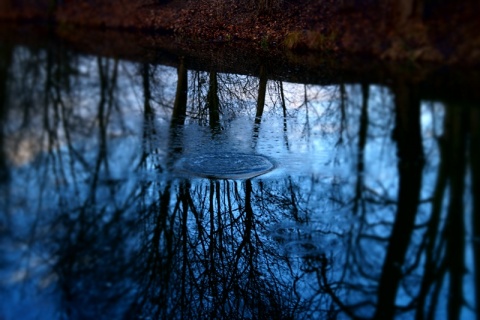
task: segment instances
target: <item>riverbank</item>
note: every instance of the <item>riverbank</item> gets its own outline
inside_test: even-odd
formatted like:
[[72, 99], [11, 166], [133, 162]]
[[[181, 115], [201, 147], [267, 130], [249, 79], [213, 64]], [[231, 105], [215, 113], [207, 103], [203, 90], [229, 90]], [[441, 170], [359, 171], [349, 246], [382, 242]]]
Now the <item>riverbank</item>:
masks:
[[385, 8], [375, 6], [373, 1], [363, 1], [362, 5], [347, 5], [345, 1], [314, 1], [302, 0], [294, 3], [285, 1], [264, 11], [260, 12], [255, 4], [248, 5], [248, 1], [240, 6], [233, 0], [220, 1], [216, 0], [185, 1], [179, 0], [155, 2], [149, 1], [117, 1], [114, 7], [108, 0], [84, 1], [67, 1], [55, 7], [48, 7], [48, 1], [29, 4], [27, 0], [10, 5], [4, 0], [0, 15], [0, 19], [17, 22], [34, 21], [48, 21], [55, 24], [61, 33], [73, 26], [107, 29], [118, 29], [148, 33], [164, 33], [173, 35], [182, 41], [209, 43], [244, 44], [262, 49], [277, 48], [300, 52], [320, 52], [332, 55], [356, 54], [382, 60], [426, 62], [454, 65], [480, 65], [480, 20], [475, 16], [479, 6], [473, 2], [466, 1], [461, 5], [447, 4], [436, 6], [434, 11], [403, 21], [393, 21]]

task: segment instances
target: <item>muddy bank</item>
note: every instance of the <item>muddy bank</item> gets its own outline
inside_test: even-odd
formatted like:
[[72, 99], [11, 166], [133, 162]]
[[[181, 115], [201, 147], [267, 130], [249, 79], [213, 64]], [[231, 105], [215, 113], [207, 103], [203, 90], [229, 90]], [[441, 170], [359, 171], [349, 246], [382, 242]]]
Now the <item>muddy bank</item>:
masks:
[[159, 64], [178, 68], [181, 63], [188, 69], [209, 72], [213, 70], [218, 72], [256, 76], [262, 75], [271, 80], [308, 84], [332, 85], [354, 83], [367, 83], [390, 87], [401, 83], [419, 88], [420, 97], [427, 100], [456, 101], [476, 101], [480, 104], [480, 93], [477, 89], [480, 78], [480, 70], [468, 66], [448, 65], [435, 63], [382, 60], [347, 54], [335, 56], [328, 54], [323, 55], [316, 52], [294, 52], [278, 48], [262, 49], [243, 42], [240, 47], [235, 43], [190, 42], [180, 39], [172, 35], [148, 34], [136, 31], [100, 30], [81, 28], [59, 29], [36, 25], [11, 26], [7, 28], [0, 28], [0, 42], [8, 46], [21, 45], [34, 49], [47, 49], [61, 57], [63, 51], [70, 50], [89, 55], [95, 55], [138, 62], [140, 64]]
[[258, 2], [231, 0], [222, 1], [212, 0], [189, 1], [183, 0], [161, 1], [119, 1], [114, 4], [106, 0], [84, 1], [57, 1], [55, 5], [48, 1], [11, 1], [1, 0], [0, 19], [7, 21], [34, 22], [42, 21], [55, 25], [59, 31], [65, 33], [73, 26], [100, 29], [116, 29], [141, 32], [147, 34], [169, 34], [184, 42], [235, 45], [244, 45], [265, 50], [285, 50], [297, 53], [319, 52], [333, 56], [355, 55], [389, 61], [424, 62], [457, 65], [480, 65], [480, 20], [474, 15], [480, 8], [474, 1], [465, 1], [459, 5], [444, 1], [428, 14], [398, 22], [389, 12], [389, 8], [380, 5], [375, 1], [312, 1], [308, 0], [272, 2], [271, 9], [258, 11]]

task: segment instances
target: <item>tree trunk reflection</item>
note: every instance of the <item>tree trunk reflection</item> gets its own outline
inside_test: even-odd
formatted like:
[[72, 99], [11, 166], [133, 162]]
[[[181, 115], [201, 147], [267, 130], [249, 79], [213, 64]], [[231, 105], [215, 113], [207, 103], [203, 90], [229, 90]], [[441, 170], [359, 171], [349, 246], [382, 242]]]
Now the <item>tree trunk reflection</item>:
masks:
[[9, 179], [9, 172], [6, 160], [5, 149], [5, 138], [4, 136], [5, 126], [8, 116], [9, 94], [8, 92], [9, 76], [11, 66], [12, 56], [12, 48], [9, 46], [0, 44], [0, 185], [8, 181]]
[[207, 97], [207, 107], [209, 111], [209, 121], [210, 127], [214, 133], [220, 131], [220, 105], [218, 95], [218, 88], [217, 73], [211, 71], [209, 81], [209, 87]]
[[396, 307], [395, 301], [400, 282], [403, 276], [405, 257], [411, 239], [420, 198], [423, 164], [423, 151], [420, 124], [420, 101], [415, 89], [399, 83], [395, 89], [395, 96], [396, 118], [394, 137], [397, 143], [398, 167], [399, 181], [398, 204], [396, 215], [389, 241], [379, 283], [377, 308], [375, 316], [376, 319], [393, 319]]
[[480, 149], [477, 147], [480, 146], [480, 110], [477, 105], [470, 108], [470, 128], [471, 136], [469, 153], [470, 151], [470, 161], [469, 161], [472, 178], [472, 185], [473, 205], [472, 203], [473, 210], [472, 215], [473, 237], [474, 263], [473, 269], [477, 271], [474, 273], [475, 284], [475, 304], [477, 308], [477, 319], [480, 319], [480, 312], [478, 309], [480, 305], [480, 275], [477, 270], [480, 270], [480, 199], [478, 195], [480, 194]]
[[[364, 162], [368, 128], [368, 110], [369, 88], [368, 84], [362, 84], [362, 101], [360, 119], [360, 126], [358, 136], [357, 166], [356, 170], [357, 176], [354, 205], [353, 206], [353, 212], [357, 215], [360, 208], [358, 207], [363, 204], [362, 198], [362, 192], [364, 185], [364, 170], [365, 164]], [[364, 212], [365, 208], [362, 208], [362, 213]]]
[[182, 128], [185, 123], [186, 118], [188, 90], [188, 71], [185, 66], [182, 58], [180, 64], [177, 70], [177, 81], [175, 99], [170, 122], [169, 135], [169, 146], [167, 167], [170, 169], [174, 162], [183, 151], [182, 138]]
[[183, 125], [185, 122], [187, 101], [188, 85], [188, 71], [185, 66], [183, 59], [181, 59], [177, 72], [178, 77], [177, 79], [177, 83], [175, 99], [172, 116], [172, 123], [174, 126], [179, 125]]
[[445, 130], [445, 137], [449, 144], [448, 148], [450, 185], [449, 205], [448, 209], [446, 225], [446, 255], [445, 259], [450, 272], [449, 277], [449, 290], [448, 313], [449, 319], [459, 319], [462, 306], [464, 302], [463, 289], [463, 280], [465, 272], [465, 248], [464, 211], [464, 187], [466, 167], [466, 109], [453, 106], [447, 107], [446, 121], [448, 121]]

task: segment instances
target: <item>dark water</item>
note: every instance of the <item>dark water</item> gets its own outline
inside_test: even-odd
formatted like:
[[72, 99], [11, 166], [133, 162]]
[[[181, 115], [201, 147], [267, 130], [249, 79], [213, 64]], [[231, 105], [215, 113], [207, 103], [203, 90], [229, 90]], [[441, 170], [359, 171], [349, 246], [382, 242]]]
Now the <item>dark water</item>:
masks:
[[331, 81], [329, 85], [294, 83], [260, 76], [193, 70], [181, 62], [176, 66], [125, 61], [36, 47], [0, 46], [0, 319], [347, 319], [351, 318], [404, 319], [472, 319], [477, 317], [480, 283], [477, 273], [480, 263], [480, 105], [466, 93], [457, 99], [444, 100], [445, 92], [427, 95], [409, 79], [381, 84], [366, 81], [348, 82]]

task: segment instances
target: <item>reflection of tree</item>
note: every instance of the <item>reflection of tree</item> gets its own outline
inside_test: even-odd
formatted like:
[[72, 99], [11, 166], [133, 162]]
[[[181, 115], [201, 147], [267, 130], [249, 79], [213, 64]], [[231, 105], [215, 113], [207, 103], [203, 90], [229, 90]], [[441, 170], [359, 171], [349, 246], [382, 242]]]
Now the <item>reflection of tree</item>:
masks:
[[[69, 54], [58, 48], [54, 47], [45, 51], [33, 52], [25, 50], [15, 56], [14, 69], [26, 72], [11, 74], [12, 90], [24, 93], [8, 106], [11, 115], [8, 130], [12, 138], [31, 139], [36, 143], [34, 150], [26, 151], [39, 153], [27, 156], [37, 157], [35, 163], [19, 171], [13, 164], [8, 170], [17, 171], [15, 180], [11, 187], [14, 191], [22, 182], [29, 193], [20, 199], [28, 199], [11, 218], [17, 222], [16, 215], [21, 215], [23, 210], [28, 211], [24, 216], [26, 225], [22, 228], [17, 226], [16, 233], [9, 241], [23, 245], [29, 250], [24, 253], [27, 261], [40, 259], [40, 272], [34, 269], [31, 273], [40, 276], [40, 288], [48, 294], [54, 293], [52, 299], [60, 304], [58, 311], [68, 317], [91, 318], [105, 311], [105, 317], [115, 317], [115, 306], [124, 296], [123, 266], [127, 265], [123, 248], [114, 245], [121, 242], [130, 231], [122, 228], [118, 222], [123, 220], [122, 216], [128, 209], [135, 194], [122, 193], [122, 201], [102, 202], [110, 196], [115, 198], [122, 188], [118, 180], [112, 176], [110, 163], [112, 152], [109, 146], [112, 117], [116, 110], [116, 85], [118, 61], [98, 58], [96, 67], [98, 78], [94, 89], [98, 89], [97, 104], [90, 108], [79, 110], [79, 104], [85, 100], [76, 100], [79, 89], [69, 86], [73, 82], [81, 78]], [[86, 140], [94, 136], [96, 148], [83, 152], [81, 146], [89, 143], [79, 144], [79, 136]], [[23, 268], [22, 261], [16, 261], [12, 266]], [[17, 146], [8, 145], [9, 153]], [[32, 281], [29, 275], [24, 281]], [[17, 127], [19, 118], [23, 122]], [[89, 96], [81, 96], [87, 101]], [[32, 82], [30, 76], [37, 80]], [[92, 109], [97, 112], [88, 113]]]
[[283, 124], [284, 140], [286, 148], [289, 149], [288, 130], [288, 122], [287, 111], [287, 107], [284, 90], [282, 81], [278, 81], [277, 84], [277, 89], [278, 89], [281, 100], [282, 111], [283, 119]]
[[446, 119], [453, 122], [444, 129], [448, 130], [445, 134], [450, 135], [449, 140], [451, 144], [448, 154], [450, 159], [449, 163], [450, 177], [450, 196], [446, 224], [446, 259], [448, 268], [450, 272], [449, 277], [449, 287], [450, 298], [448, 304], [448, 315], [450, 319], [458, 319], [464, 302], [463, 289], [463, 280], [465, 272], [465, 250], [459, 250], [459, 248], [465, 248], [464, 205], [464, 187], [466, 168], [466, 110], [459, 108], [447, 108], [452, 111], [452, 115], [447, 112]]
[[181, 60], [180, 64], [177, 70], [178, 77], [177, 80], [177, 87], [174, 105], [172, 116], [172, 121], [177, 125], [183, 125], [185, 121], [187, 101], [188, 85], [188, 77], [187, 70], [184, 64], [183, 60]]
[[[61, 52], [50, 51], [33, 55], [43, 63], [29, 71], [44, 79], [32, 89], [20, 81], [10, 81], [13, 72], [0, 65], [0, 90], [36, 91], [41, 99], [41, 113], [35, 117], [35, 107], [10, 109], [2, 105], [0, 120], [4, 126], [19, 109], [26, 122], [22, 130], [39, 123], [37, 135], [48, 142], [33, 165], [24, 165], [28, 174], [16, 184], [28, 183], [38, 202], [24, 207], [34, 213], [25, 244], [42, 253], [45, 270], [41, 278], [54, 292], [66, 317], [149, 318], [303, 318], [314, 317], [390, 318], [402, 313], [422, 318], [434, 318], [442, 303], [442, 293], [449, 289], [448, 314], [451, 319], [458, 317], [465, 305], [466, 234], [464, 197], [467, 190], [464, 178], [470, 168], [473, 194], [478, 194], [478, 111], [472, 108], [446, 107], [443, 135], [439, 140], [440, 164], [436, 168], [423, 144], [435, 144], [422, 134], [420, 98], [414, 85], [398, 84], [393, 88], [395, 106], [375, 102], [379, 87], [365, 83], [360, 86], [341, 85], [332, 92], [322, 87], [301, 85], [293, 100], [289, 85], [269, 80], [264, 69], [258, 78], [208, 72], [188, 71], [182, 60], [177, 69], [177, 84], [166, 91], [157, 73], [160, 67], [144, 64], [140, 66], [140, 78], [134, 90], [140, 91], [143, 116], [139, 134], [141, 154], [129, 160], [124, 156], [133, 146], [115, 149], [121, 141], [110, 134], [117, 126], [121, 136], [125, 131], [119, 89], [124, 80], [120, 62], [103, 58], [88, 61], [89, 70], [81, 75], [75, 60]], [[184, 135], [191, 123], [206, 125], [209, 139], [221, 139], [231, 120], [244, 115], [255, 130], [253, 136], [260, 146], [272, 119], [280, 124], [288, 154], [319, 141], [349, 163], [335, 162], [333, 173], [296, 174], [243, 181], [192, 179], [166, 174], [185, 149]], [[473, 234], [475, 239], [479, 236], [478, 200], [473, 198]], [[478, 244], [474, 242], [475, 266], [480, 265]], [[394, 127], [384, 115], [393, 109], [395, 117]], [[430, 198], [427, 182], [437, 179]], [[376, 159], [379, 143], [386, 158]], [[465, 124], [468, 111], [471, 115], [470, 129]], [[341, 100], [335, 100], [334, 91], [339, 90]], [[471, 164], [467, 168], [467, 149]], [[262, 136], [258, 132], [261, 119]]]
[[209, 112], [209, 123], [211, 128], [213, 132], [217, 132], [220, 128], [220, 105], [218, 95], [218, 86], [217, 73], [211, 71], [209, 81], [209, 86], [206, 105]]
[[254, 124], [253, 135], [253, 139], [254, 145], [256, 145], [259, 135], [260, 130], [260, 126], [262, 119], [265, 107], [265, 102], [267, 87], [267, 83], [268, 79], [265, 70], [266, 69], [261, 65], [259, 80], [257, 99], [256, 104], [256, 108]]
[[[472, 106], [470, 109], [471, 122], [470, 120], [470, 146], [469, 150], [470, 156], [470, 167], [472, 179], [472, 183], [473, 207], [472, 214], [473, 236], [474, 264], [473, 269], [479, 271], [480, 267], [480, 200], [478, 196], [480, 193], [480, 149], [476, 146], [480, 146], [480, 111], [478, 107]], [[478, 309], [480, 305], [480, 275], [477, 271], [475, 274], [475, 298], [476, 296], [475, 304]], [[480, 313], [477, 308], [477, 318], [480, 317]]]
[[[420, 103], [417, 88], [398, 84], [394, 89], [395, 97], [396, 119], [393, 134], [397, 147], [398, 169], [398, 196], [393, 200], [386, 195], [384, 199], [370, 190], [371, 179], [365, 179], [369, 162], [359, 166], [365, 155], [365, 148], [373, 135], [364, 136], [367, 125], [375, 129], [378, 125], [366, 124], [375, 122], [375, 113], [366, 113], [364, 101], [360, 117], [358, 144], [359, 148], [357, 170], [362, 171], [356, 181], [351, 205], [352, 213], [356, 212], [358, 198], [362, 200], [362, 216], [345, 236], [348, 245], [343, 255], [331, 256], [320, 254], [305, 260], [306, 271], [317, 275], [319, 298], [326, 295], [331, 297], [335, 312], [344, 313], [354, 318], [370, 317], [374, 315], [377, 319], [390, 319], [401, 313], [415, 314], [417, 319], [432, 319], [442, 307], [440, 301], [443, 290], [449, 290], [446, 311], [450, 319], [458, 319], [466, 303], [465, 270], [467, 269], [465, 251], [468, 245], [465, 241], [465, 192], [467, 127], [465, 117], [468, 107], [447, 107], [443, 136], [439, 139], [440, 161], [436, 185], [433, 190], [430, 215], [425, 214], [425, 205], [420, 201], [426, 185], [423, 179], [425, 167], [431, 170], [431, 166], [425, 166], [420, 120]], [[359, 190], [367, 191], [364, 196], [360, 197]], [[348, 200], [341, 203], [348, 205]]]
[[[100, 170], [103, 165], [107, 175], [110, 175], [109, 171], [108, 152], [108, 141], [107, 136], [109, 119], [111, 114], [114, 101], [116, 84], [117, 80], [118, 62], [117, 60], [113, 61], [113, 66], [111, 66], [112, 62], [110, 59], [104, 59], [98, 58], [98, 71], [100, 83], [100, 89], [97, 120], [99, 128], [98, 129], [99, 135], [98, 139], [99, 145], [99, 153], [95, 164], [95, 168], [92, 175], [92, 190], [95, 190]], [[91, 196], [95, 196], [93, 192]]]
[[188, 88], [188, 71], [185, 66], [183, 60], [181, 60], [177, 72], [177, 84], [173, 110], [171, 116], [169, 144], [169, 163], [167, 164], [170, 168], [177, 156], [181, 154], [183, 148], [181, 140], [182, 136], [182, 128], [186, 120]]
[[57, 278], [57, 286], [61, 293], [61, 303], [66, 317], [94, 317], [101, 313], [105, 313], [105, 317], [114, 316], [120, 311], [115, 308], [124, 298], [129, 289], [125, 285], [127, 258], [127, 250], [116, 245], [123, 242], [130, 230], [123, 229], [119, 221], [123, 222], [123, 216], [130, 206], [135, 194], [123, 194], [123, 201], [104, 202], [105, 194], [109, 194], [114, 198], [120, 187], [119, 181], [112, 177], [110, 162], [111, 151], [108, 146], [108, 134], [115, 102], [118, 62], [107, 59], [97, 59], [99, 92], [96, 119], [98, 126], [98, 146], [96, 155], [87, 161], [93, 165], [87, 165], [89, 176], [87, 185], [76, 185], [80, 193], [75, 202], [69, 202], [68, 196], [59, 198], [59, 211], [52, 222], [57, 231], [48, 244], [53, 256], [58, 257], [52, 266], [52, 270]]
[[264, 68], [262, 65], [260, 72], [259, 83], [257, 101], [257, 105], [255, 117], [255, 122], [258, 126], [260, 124], [264, 110], [267, 85], [267, 81], [268, 79], [265, 72]]
[[394, 135], [397, 145], [399, 184], [397, 212], [386, 250], [386, 254], [379, 281], [377, 310], [375, 316], [379, 319], [390, 319], [394, 317], [397, 292], [401, 281], [404, 276], [402, 268], [405, 262], [406, 254], [413, 232], [420, 198], [423, 164], [423, 150], [420, 125], [420, 100], [414, 89], [399, 85], [395, 91], [396, 119]]
[[[252, 181], [241, 183], [226, 181], [206, 181], [202, 183], [193, 183], [186, 181], [166, 181], [144, 184], [142, 188], [142, 208], [139, 212], [147, 223], [145, 236], [140, 247], [138, 269], [135, 273], [139, 286], [138, 293], [130, 308], [130, 312], [154, 316], [159, 318], [178, 317], [195, 318], [258, 317], [262, 318], [283, 317], [293, 314], [294, 302], [286, 293], [289, 287], [286, 282], [277, 279], [280, 267], [268, 267], [270, 258], [273, 262], [280, 257], [263, 243], [265, 239], [258, 227], [263, 228], [256, 218], [254, 200], [263, 194], [256, 194]], [[179, 93], [183, 92], [186, 85], [185, 69], [179, 72], [177, 87], [177, 96], [170, 125], [170, 151], [177, 150], [179, 156], [182, 151], [181, 133], [186, 121], [186, 104], [180, 103]], [[209, 124], [218, 123], [219, 115], [218, 81], [216, 73], [211, 73], [206, 98], [204, 102], [209, 115]], [[144, 97], [148, 96], [149, 89], [144, 75]], [[290, 182], [292, 198], [296, 197]], [[271, 218], [276, 219], [274, 210]], [[193, 109], [191, 114], [198, 115]]]
[[[11, 175], [9, 171], [6, 150], [6, 142], [5, 129], [8, 119], [9, 108], [8, 107], [10, 102], [9, 91], [10, 72], [12, 60], [12, 47], [0, 44], [0, 194], [0, 207], [6, 209], [4, 213], [0, 211], [0, 241], [5, 235], [7, 227], [10, 223], [10, 219], [8, 211], [8, 207], [11, 200], [11, 196], [8, 185], [11, 179]], [[0, 254], [0, 271], [2, 266], [8, 263], [7, 259]]]
[[[424, 275], [421, 285], [419, 295], [417, 311], [417, 319], [424, 319], [426, 310], [428, 319], [433, 317], [435, 310], [434, 308], [437, 303], [441, 285], [442, 283], [441, 278], [445, 271], [445, 266], [441, 258], [441, 249], [438, 247], [443, 245], [438, 243], [438, 237], [441, 237], [442, 210], [447, 182], [447, 170], [449, 164], [445, 160], [449, 157], [445, 148], [442, 143], [439, 144], [440, 156], [440, 163], [438, 169], [437, 178], [433, 194], [431, 215], [425, 235], [425, 240], [426, 241]], [[431, 305], [431, 307], [427, 310], [426, 309], [428, 294], [434, 286]]]
[[[425, 237], [427, 243], [425, 268], [417, 312], [417, 319], [423, 319], [425, 311], [428, 319], [435, 315], [435, 306], [439, 298], [440, 291], [444, 282], [444, 278], [449, 271], [449, 288], [448, 315], [450, 319], [459, 318], [461, 309], [464, 302], [463, 289], [465, 251], [458, 248], [465, 248], [464, 205], [464, 183], [466, 167], [466, 128], [465, 109], [448, 106], [445, 118], [443, 137], [439, 140], [439, 147], [441, 155], [437, 180], [433, 196], [432, 214]], [[444, 216], [445, 220], [442, 226], [442, 207], [448, 188], [450, 192], [448, 207]], [[429, 308], [426, 304], [430, 287], [434, 287]], [[443, 241], [439, 241], [437, 237], [444, 237]]]
[[284, 318], [293, 314], [295, 299], [288, 292], [289, 285], [278, 277], [288, 279], [288, 266], [282, 267], [276, 261], [279, 257], [263, 242], [267, 241], [262, 234], [263, 225], [258, 219], [254, 203], [263, 197], [249, 180], [242, 183], [227, 181], [205, 181], [196, 185], [182, 180], [177, 186], [178, 194], [174, 197], [171, 192], [173, 186], [169, 183], [160, 191], [158, 200], [154, 200], [144, 213], [146, 221], [150, 221], [148, 228], [152, 233], [147, 238], [143, 249], [141, 267], [138, 273], [143, 290], [139, 292], [138, 299], [134, 304], [140, 313], [162, 318], [180, 317], [195, 318]]
[[8, 172], [6, 160], [4, 141], [4, 124], [6, 123], [8, 108], [9, 99], [8, 94], [8, 86], [9, 76], [12, 58], [12, 48], [8, 46], [2, 45], [0, 43], [0, 185], [9, 180], [8, 179], [9, 173]]
[[140, 166], [146, 167], [148, 158], [151, 151], [152, 153], [155, 148], [153, 139], [148, 138], [157, 134], [155, 127], [155, 111], [152, 105], [152, 97], [150, 80], [151, 76], [150, 71], [150, 65], [146, 63], [142, 65], [141, 69], [143, 92], [143, 101], [144, 109], [143, 116], [144, 114], [143, 123], [142, 150], [142, 154], [140, 162]]
[[[362, 99], [360, 121], [358, 137], [357, 165], [356, 172], [357, 174], [355, 196], [353, 208], [353, 212], [357, 213], [359, 209], [359, 203], [362, 199], [362, 189], [364, 185], [364, 181], [365, 151], [366, 144], [367, 140], [368, 120], [368, 110], [369, 88], [368, 84], [362, 84]], [[343, 93], [340, 98], [343, 100]], [[364, 212], [365, 208], [364, 207], [362, 211]]]

